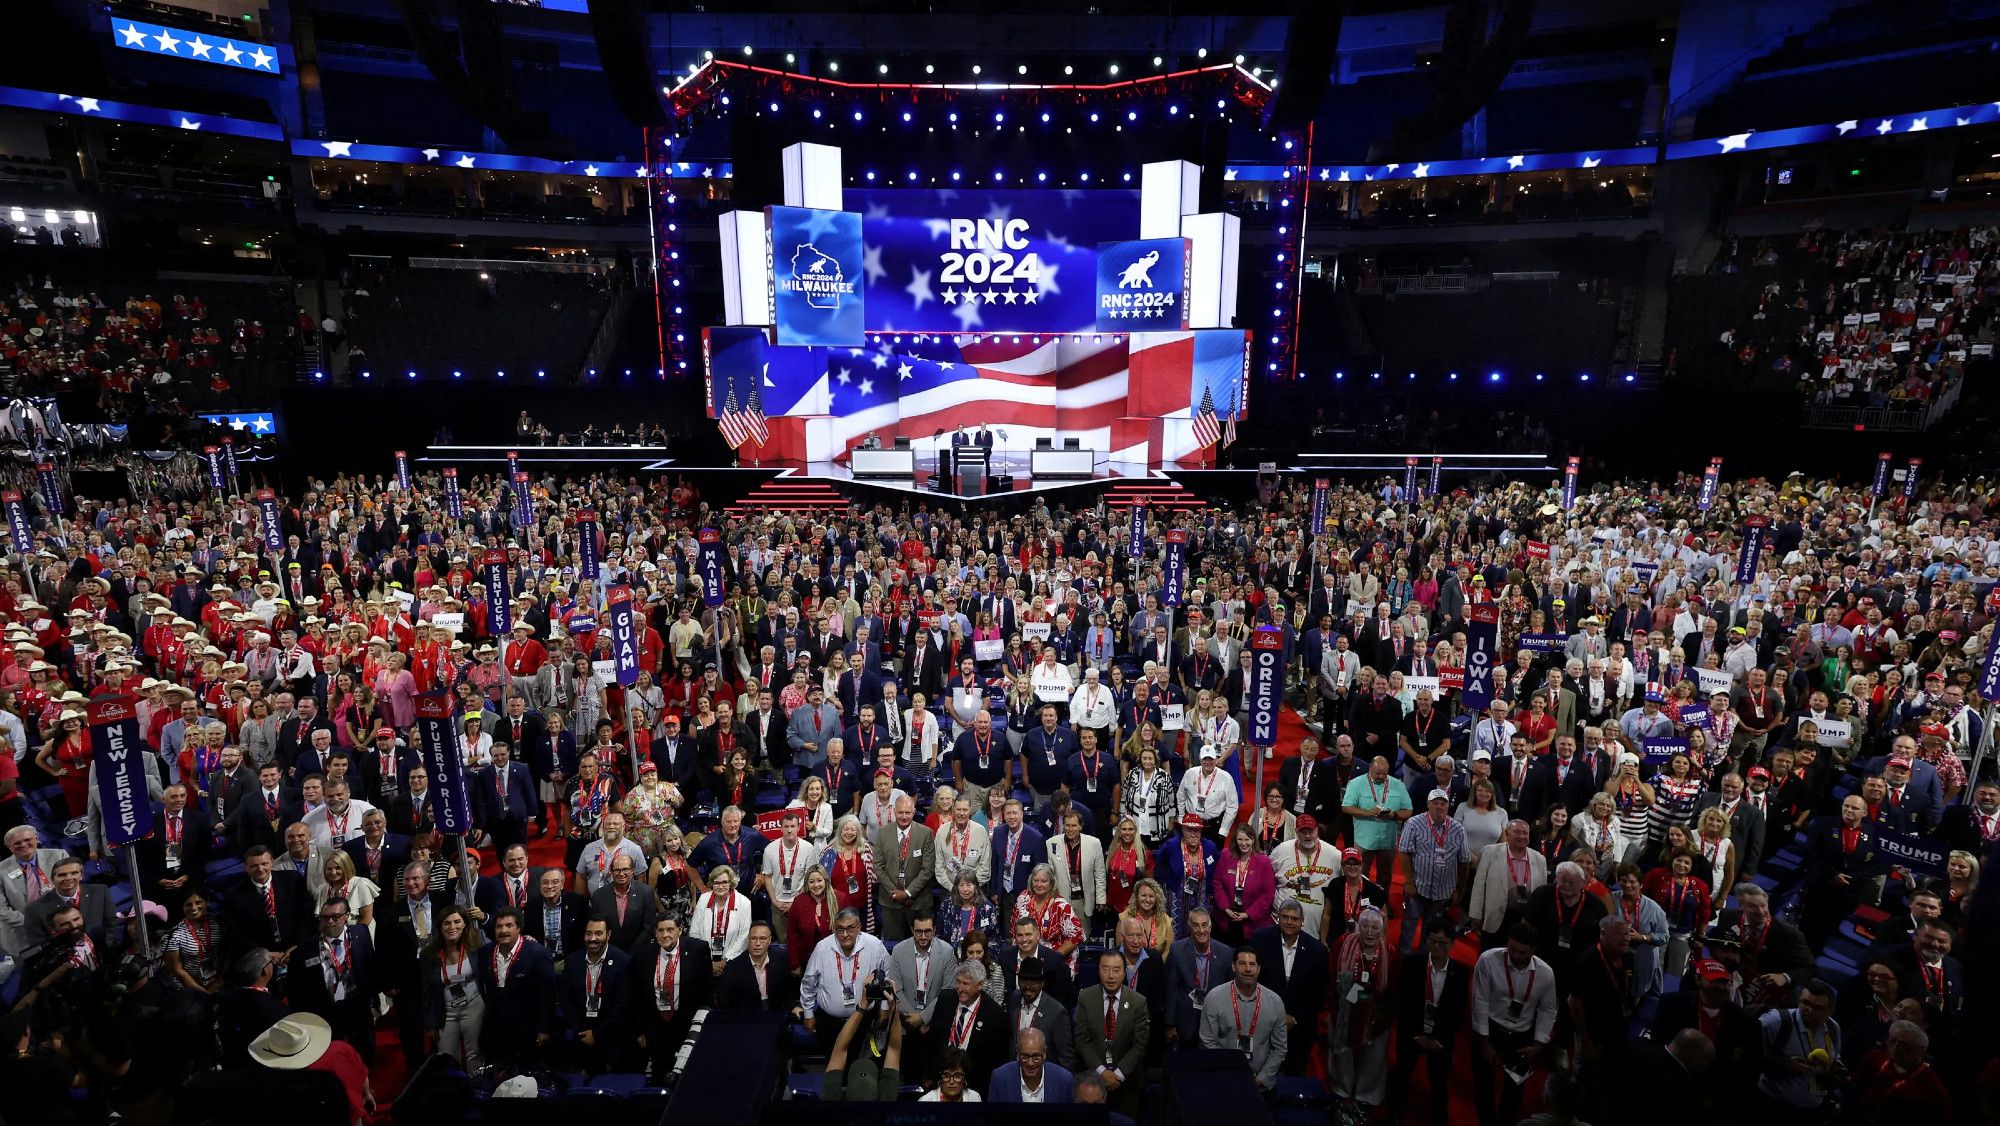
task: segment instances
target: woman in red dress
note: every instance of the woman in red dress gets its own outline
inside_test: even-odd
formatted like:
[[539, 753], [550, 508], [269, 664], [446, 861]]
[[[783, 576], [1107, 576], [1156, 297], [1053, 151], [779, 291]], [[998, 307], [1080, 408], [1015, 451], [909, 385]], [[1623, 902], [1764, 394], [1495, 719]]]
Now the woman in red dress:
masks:
[[836, 825], [833, 843], [821, 856], [821, 863], [832, 885], [832, 892], [838, 909], [853, 908], [862, 914], [864, 929], [874, 930], [873, 875], [871, 851], [862, 833], [859, 819], [851, 814], [842, 817]]
[[819, 941], [832, 934], [833, 920], [839, 908], [825, 869], [815, 864], [805, 874], [802, 894], [795, 896], [787, 913], [787, 939], [788, 955], [794, 973], [801, 973]]
[[70, 818], [82, 817], [87, 809], [88, 778], [91, 756], [89, 744], [83, 729], [84, 713], [71, 709], [66, 709], [59, 713], [56, 730], [37, 756], [37, 764], [57, 780], [64, 795]]
[[1110, 850], [1106, 857], [1106, 905], [1113, 914], [1122, 915], [1129, 903], [1138, 881], [1152, 875], [1152, 857], [1139, 839], [1137, 822], [1132, 816], [1124, 815], [1118, 820]]

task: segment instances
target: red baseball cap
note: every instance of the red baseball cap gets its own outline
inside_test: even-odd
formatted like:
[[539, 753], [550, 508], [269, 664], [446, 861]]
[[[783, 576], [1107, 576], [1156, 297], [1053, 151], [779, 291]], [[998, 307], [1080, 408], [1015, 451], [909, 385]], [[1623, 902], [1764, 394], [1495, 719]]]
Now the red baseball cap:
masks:
[[1191, 812], [1182, 815], [1179, 823], [1181, 827], [1201, 829], [1205, 823], [1199, 814]]
[[1300, 832], [1311, 831], [1316, 831], [1319, 827], [1317, 820], [1310, 813], [1296, 817], [1295, 830]]
[[1710, 960], [1705, 960], [1697, 964], [1696, 971], [1700, 980], [1726, 982], [1730, 980], [1732, 975], [1728, 969], [1718, 961]]
[[1361, 851], [1353, 847], [1347, 847], [1342, 850], [1341, 857], [1343, 863], [1350, 861], [1358, 863], [1362, 862], [1363, 858]]

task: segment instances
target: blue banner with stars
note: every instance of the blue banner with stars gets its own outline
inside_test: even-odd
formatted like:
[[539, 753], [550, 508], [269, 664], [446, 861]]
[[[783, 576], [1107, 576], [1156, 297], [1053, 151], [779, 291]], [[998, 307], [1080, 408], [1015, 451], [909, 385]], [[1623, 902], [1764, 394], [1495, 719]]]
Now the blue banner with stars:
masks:
[[846, 203], [863, 211], [863, 270], [869, 330], [891, 332], [1094, 332], [1099, 243], [1132, 238], [1139, 230], [1139, 193], [1122, 189], [967, 189], [848, 189]]
[[863, 260], [861, 215], [851, 212], [779, 206], [767, 208], [771, 275], [771, 317], [776, 343], [781, 345], [850, 346], [863, 344], [866, 327], [864, 295], [861, 282]]
[[275, 436], [275, 413], [268, 412], [240, 412], [203, 414], [198, 416], [203, 420], [219, 426], [225, 426], [232, 430], [247, 433], [253, 436]]
[[277, 47], [271, 45], [128, 19], [114, 19], [110, 27], [113, 43], [120, 48], [160, 56], [200, 62], [273, 76], [283, 74], [283, 63]]

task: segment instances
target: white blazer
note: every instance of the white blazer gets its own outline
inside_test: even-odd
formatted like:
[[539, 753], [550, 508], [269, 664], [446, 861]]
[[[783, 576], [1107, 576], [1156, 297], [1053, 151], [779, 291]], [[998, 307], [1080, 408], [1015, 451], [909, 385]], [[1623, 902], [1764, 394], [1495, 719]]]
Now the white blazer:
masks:
[[[727, 906], [727, 924], [720, 950], [725, 961], [746, 953], [752, 911], [750, 901], [743, 893], [732, 891]], [[709, 892], [701, 895], [692, 914], [688, 930], [689, 937], [711, 943], [711, 958], [715, 953], [715, 893]]]
[[1072, 882], [1069, 849], [1066, 839], [1059, 833], [1047, 842], [1049, 862], [1054, 871], [1057, 894], [1083, 905], [1079, 917], [1088, 930], [1092, 916], [1106, 899], [1106, 866], [1101, 843], [1093, 836], [1086, 833], [1079, 838], [1081, 887], [1077, 888]]

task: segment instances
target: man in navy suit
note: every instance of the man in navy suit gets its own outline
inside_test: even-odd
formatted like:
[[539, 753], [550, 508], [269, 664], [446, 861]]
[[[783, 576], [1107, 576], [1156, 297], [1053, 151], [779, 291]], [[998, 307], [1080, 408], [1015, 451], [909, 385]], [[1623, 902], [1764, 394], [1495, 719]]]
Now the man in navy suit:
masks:
[[1326, 1007], [1331, 986], [1328, 948], [1314, 937], [1303, 933], [1303, 909], [1295, 899], [1281, 898], [1275, 912], [1278, 924], [1251, 933], [1249, 948], [1257, 954], [1261, 984], [1273, 990], [1285, 1001], [1288, 1027], [1288, 1052], [1282, 1071], [1289, 1075], [1300, 1075], [1316, 1049], [1320, 1012]]
[[631, 955], [610, 945], [610, 921], [600, 918], [586, 922], [581, 935], [582, 951], [564, 960], [559, 991], [559, 1005], [572, 1067], [591, 1075], [602, 1074], [624, 1064], [622, 1047], [629, 1008]]
[[679, 788], [683, 794], [691, 794], [694, 788], [699, 753], [694, 740], [682, 737], [680, 716], [671, 713], [662, 716], [662, 735], [651, 744], [651, 759], [658, 766], [661, 778]]
[[[876, 760], [877, 750], [888, 743], [886, 731], [877, 721], [876, 708], [872, 703], [864, 702], [856, 708], [850, 709], [847, 714], [854, 714], [857, 722], [843, 731], [843, 755], [852, 755], [860, 767], [872, 771]], [[845, 685], [850, 674], [843, 674], [842, 699], [847, 703]]]
[[317, 944], [303, 949], [290, 977], [293, 1007], [325, 1017], [336, 1036], [352, 1045], [365, 1061], [373, 1061], [375, 1044], [373, 1007], [377, 991], [374, 975], [373, 945], [366, 927], [353, 923], [349, 903], [343, 898], [331, 898], [321, 905], [318, 914], [319, 932]]
[[590, 915], [590, 901], [583, 895], [568, 891], [565, 871], [557, 866], [540, 871], [536, 882], [537, 892], [534, 901], [523, 909], [523, 931], [530, 937], [543, 944], [560, 966], [573, 959], [573, 954], [586, 945], [586, 925]]
[[382, 809], [370, 809], [363, 817], [363, 835], [340, 846], [352, 860], [357, 874], [367, 878], [379, 887], [393, 887], [397, 874], [408, 860], [410, 838], [404, 835], [389, 833], [387, 815]]
[[1030, 1093], [1038, 1093], [1037, 1101], [1047, 1104], [1067, 1104], [1074, 1099], [1073, 1076], [1066, 1068], [1048, 1059], [1047, 1037], [1040, 1029], [1029, 1028], [1018, 1035], [1014, 1061], [1000, 1065], [993, 1070], [986, 1094], [987, 1100], [994, 1103], [1024, 1103]]
[[992, 831], [991, 840], [993, 868], [988, 894], [998, 902], [1009, 904], [1028, 886], [1028, 879], [1035, 865], [1046, 861], [1046, 844], [1041, 832], [1025, 823], [1023, 809], [1020, 801], [1009, 799], [1004, 806], [1003, 824]]
[[474, 891], [473, 910], [478, 920], [490, 933], [492, 921], [503, 908], [513, 908], [526, 911], [537, 894], [538, 884], [534, 873], [530, 870], [527, 849], [524, 844], [517, 843], [507, 847], [501, 854], [501, 872], [495, 876], [479, 877]]
[[494, 944], [479, 951], [479, 980], [486, 1013], [481, 1030], [481, 1046], [490, 1064], [504, 1074], [534, 1070], [536, 1052], [557, 1031], [556, 978], [552, 959], [542, 945], [527, 939], [522, 931], [520, 910], [505, 907], [493, 917]]
[[493, 764], [480, 772], [476, 790], [481, 809], [480, 824], [491, 838], [494, 847], [501, 849], [526, 840], [529, 822], [539, 822], [541, 807], [535, 795], [531, 773], [525, 764], [512, 761], [511, 751], [506, 744], [496, 742], [492, 748]]

